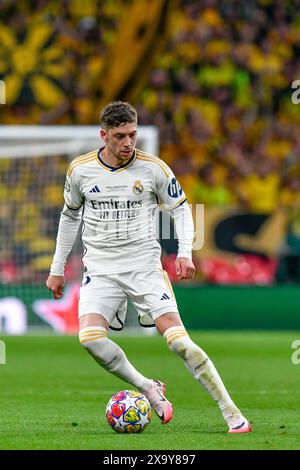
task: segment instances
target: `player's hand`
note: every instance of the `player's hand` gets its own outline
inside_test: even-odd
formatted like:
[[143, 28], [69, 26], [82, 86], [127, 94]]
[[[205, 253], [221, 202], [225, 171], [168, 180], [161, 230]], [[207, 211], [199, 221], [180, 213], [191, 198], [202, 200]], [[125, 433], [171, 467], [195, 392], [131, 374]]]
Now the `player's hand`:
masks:
[[64, 276], [59, 276], [49, 275], [48, 280], [47, 278], [46, 284], [47, 288], [51, 291], [54, 299], [60, 299], [63, 295], [63, 290], [65, 283]]
[[193, 278], [195, 273], [195, 267], [193, 263], [189, 258], [181, 257], [177, 257], [176, 261], [175, 262], [176, 273], [179, 279], [184, 280], [184, 279], [188, 280]]

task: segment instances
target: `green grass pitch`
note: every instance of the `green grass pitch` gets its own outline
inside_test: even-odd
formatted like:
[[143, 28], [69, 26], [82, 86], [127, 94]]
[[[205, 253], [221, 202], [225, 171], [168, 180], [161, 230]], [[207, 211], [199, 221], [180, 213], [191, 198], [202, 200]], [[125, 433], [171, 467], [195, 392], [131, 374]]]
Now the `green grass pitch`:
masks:
[[169, 350], [160, 336], [113, 336], [114, 340], [123, 348], [134, 365], [149, 377], [162, 379], [167, 385], [167, 396], [174, 405], [174, 419], [164, 427], [154, 413], [149, 427], [142, 434], [120, 435], [111, 430], [105, 420], [105, 406], [111, 395], [120, 390], [131, 387], [102, 370], [80, 346], [77, 337], [44, 336], [2, 337], [6, 345], [6, 365], [0, 365], [1, 383], [0, 449], [86, 449], [125, 450], [144, 449], [148, 450], [241, 449], [300, 449], [300, 427], [299, 412], [300, 406], [299, 383], [300, 365], [293, 365], [291, 361], [293, 340], [300, 339], [300, 332], [219, 332], [190, 332], [193, 339], [210, 355], [221, 375], [232, 397], [253, 424], [254, 433], [241, 435], [227, 435], [227, 429], [216, 405], [202, 388], [191, 376], [179, 358]]

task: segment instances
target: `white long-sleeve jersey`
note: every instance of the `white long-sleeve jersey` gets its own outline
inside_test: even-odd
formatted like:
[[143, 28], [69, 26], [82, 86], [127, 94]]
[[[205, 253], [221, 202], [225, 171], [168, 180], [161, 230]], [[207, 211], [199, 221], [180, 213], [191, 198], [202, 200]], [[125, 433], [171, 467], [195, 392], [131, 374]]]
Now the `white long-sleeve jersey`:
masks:
[[57, 238], [56, 249], [50, 271], [52, 275], [63, 275], [65, 263], [73, 245], [82, 220], [82, 242], [84, 247], [83, 262], [85, 271], [92, 275], [111, 274], [136, 270], [145, 270], [161, 267], [161, 249], [158, 239], [158, 210], [159, 206], [168, 211], [173, 218], [178, 240], [178, 256], [191, 258], [194, 227], [192, 216], [183, 191], [170, 168], [159, 158], [136, 149], [128, 162], [119, 168], [111, 167], [103, 162], [100, 149], [81, 156], [73, 160], [67, 172], [64, 194], [65, 203], [60, 220]]

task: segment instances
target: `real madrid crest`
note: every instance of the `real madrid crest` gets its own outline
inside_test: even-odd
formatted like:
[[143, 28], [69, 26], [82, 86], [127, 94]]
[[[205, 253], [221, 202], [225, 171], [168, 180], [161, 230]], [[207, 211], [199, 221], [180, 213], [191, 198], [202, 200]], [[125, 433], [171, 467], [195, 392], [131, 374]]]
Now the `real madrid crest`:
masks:
[[135, 194], [141, 194], [144, 190], [144, 188], [141, 182], [142, 181], [136, 180], [138, 181], [135, 181], [132, 189]]

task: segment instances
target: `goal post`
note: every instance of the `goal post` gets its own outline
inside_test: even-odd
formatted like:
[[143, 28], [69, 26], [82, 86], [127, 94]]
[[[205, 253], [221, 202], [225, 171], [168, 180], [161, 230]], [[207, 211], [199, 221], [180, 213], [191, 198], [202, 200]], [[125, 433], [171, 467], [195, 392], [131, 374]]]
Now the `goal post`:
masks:
[[[74, 313], [77, 309], [78, 291], [82, 274], [82, 248], [79, 234], [67, 262], [66, 269], [66, 289], [62, 300], [54, 301], [45, 287], [45, 283], [53, 256], [60, 213], [63, 205], [63, 190], [66, 172], [71, 159], [100, 147], [101, 143], [98, 126], [13, 126], [0, 126], [0, 331], [13, 334], [19, 334], [28, 330], [39, 329], [61, 333], [74, 333], [77, 329], [77, 318]], [[155, 126], [139, 126], [137, 146], [148, 153], [157, 155], [159, 151], [159, 132]], [[130, 305], [127, 326], [139, 326]], [[16, 313], [16, 304], [20, 313]]]
[[[59, 154], [64, 154], [75, 157], [85, 152], [88, 152], [101, 146], [101, 139], [99, 133], [99, 126], [22, 126], [6, 125], [0, 127], [0, 158], [18, 158], [44, 156], [44, 157]], [[157, 155], [159, 151], [159, 141], [158, 128], [155, 126], [139, 126], [138, 133], [137, 147], [151, 154]]]

